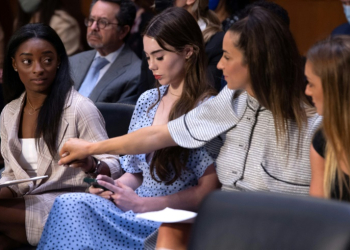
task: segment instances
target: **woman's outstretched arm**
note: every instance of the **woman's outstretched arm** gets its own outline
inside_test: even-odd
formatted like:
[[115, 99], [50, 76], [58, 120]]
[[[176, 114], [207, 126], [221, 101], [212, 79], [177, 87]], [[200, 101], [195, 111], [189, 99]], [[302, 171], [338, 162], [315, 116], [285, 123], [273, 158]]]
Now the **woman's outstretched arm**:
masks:
[[167, 125], [149, 126], [123, 136], [118, 137], [98, 142], [93, 143], [78, 139], [71, 139], [66, 142], [60, 151], [61, 159], [59, 162], [60, 165], [68, 164], [73, 161], [83, 159], [90, 155], [107, 154], [115, 154], [120, 155], [149, 153], [159, 149], [177, 145], [170, 135]]

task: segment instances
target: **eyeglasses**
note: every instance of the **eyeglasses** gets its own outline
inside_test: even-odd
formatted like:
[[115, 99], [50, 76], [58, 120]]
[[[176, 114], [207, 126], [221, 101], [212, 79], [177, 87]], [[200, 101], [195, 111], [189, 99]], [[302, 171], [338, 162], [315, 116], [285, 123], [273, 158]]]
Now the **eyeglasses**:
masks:
[[96, 22], [97, 26], [99, 29], [103, 29], [110, 25], [120, 25], [117, 23], [113, 23], [109, 22], [106, 18], [102, 18], [95, 20], [96, 19], [90, 18], [86, 18], [84, 23], [87, 27], [91, 27], [96, 20]]

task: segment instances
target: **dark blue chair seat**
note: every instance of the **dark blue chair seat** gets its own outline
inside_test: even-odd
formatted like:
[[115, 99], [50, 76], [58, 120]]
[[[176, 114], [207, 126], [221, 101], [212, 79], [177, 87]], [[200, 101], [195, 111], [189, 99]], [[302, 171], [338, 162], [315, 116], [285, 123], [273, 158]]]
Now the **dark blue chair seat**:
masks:
[[101, 103], [94, 103], [99, 110], [103, 116], [106, 124], [106, 128], [109, 138], [111, 138], [127, 134], [130, 122], [135, 106], [135, 105], [119, 103], [105, 103], [99, 102]]
[[288, 196], [279, 194], [244, 192], [218, 192], [211, 194], [206, 198], [199, 209], [198, 216], [194, 225], [189, 245], [189, 250], [225, 250], [229, 249], [246, 250], [334, 250], [350, 249], [350, 208], [349, 203], [306, 197]]

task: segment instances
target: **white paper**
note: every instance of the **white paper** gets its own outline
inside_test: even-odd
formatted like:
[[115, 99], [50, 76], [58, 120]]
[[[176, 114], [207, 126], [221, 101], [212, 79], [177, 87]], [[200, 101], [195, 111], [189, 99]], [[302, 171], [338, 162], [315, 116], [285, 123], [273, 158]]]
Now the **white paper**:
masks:
[[168, 207], [164, 209], [159, 211], [148, 212], [144, 213], [140, 213], [136, 215], [136, 218], [140, 218], [158, 222], [165, 223], [193, 223], [195, 218], [197, 215], [197, 213], [189, 211], [169, 208]]
[[43, 179], [48, 177], [46, 174], [45, 176], [41, 176], [25, 179], [14, 180], [5, 182], [1, 184], [0, 183], [0, 188], [3, 187], [9, 186], [25, 182], [39, 180], [39, 179]]

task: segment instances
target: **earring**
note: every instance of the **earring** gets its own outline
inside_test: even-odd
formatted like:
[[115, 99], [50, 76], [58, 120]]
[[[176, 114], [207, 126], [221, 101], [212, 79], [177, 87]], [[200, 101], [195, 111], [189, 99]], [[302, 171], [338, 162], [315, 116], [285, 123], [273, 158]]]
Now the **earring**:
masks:
[[57, 69], [59, 69], [59, 65], [58, 64]]
[[15, 69], [13, 70], [17, 72], [17, 68], [13, 68]]

